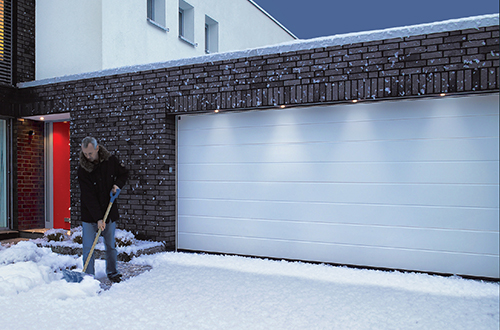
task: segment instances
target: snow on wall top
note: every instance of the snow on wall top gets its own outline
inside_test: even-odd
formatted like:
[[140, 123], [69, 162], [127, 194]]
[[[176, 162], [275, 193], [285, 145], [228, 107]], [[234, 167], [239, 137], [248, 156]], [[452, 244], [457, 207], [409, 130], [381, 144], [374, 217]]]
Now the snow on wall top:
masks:
[[137, 65], [77, 74], [45, 79], [22, 83], [18, 83], [17, 87], [24, 88], [50, 84], [85, 79], [128, 73], [197, 64], [214, 62], [233, 59], [282, 53], [326, 47], [388, 39], [397, 38], [467, 29], [471, 29], [499, 25], [500, 16], [497, 12], [496, 14], [492, 14], [456, 19], [447, 20], [438, 22], [378, 30], [336, 35], [311, 39], [293, 41], [276, 45], [258, 48], [214, 54], [155, 63]]

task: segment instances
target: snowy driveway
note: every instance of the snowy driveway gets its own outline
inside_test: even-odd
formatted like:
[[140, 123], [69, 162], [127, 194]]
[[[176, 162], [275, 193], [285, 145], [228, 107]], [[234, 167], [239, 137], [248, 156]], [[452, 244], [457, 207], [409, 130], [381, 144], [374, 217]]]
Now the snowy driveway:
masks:
[[115, 285], [108, 291], [100, 291], [98, 281], [89, 278], [78, 284], [64, 282], [54, 270], [81, 261], [62, 256], [26, 243], [18, 247], [0, 250], [0, 315], [1, 329], [285, 329], [499, 329], [499, 284], [427, 275], [352, 269], [331, 266], [263, 260], [230, 256], [201, 255], [181, 253], [164, 253], [136, 258], [131, 262], [152, 265], [153, 270]]

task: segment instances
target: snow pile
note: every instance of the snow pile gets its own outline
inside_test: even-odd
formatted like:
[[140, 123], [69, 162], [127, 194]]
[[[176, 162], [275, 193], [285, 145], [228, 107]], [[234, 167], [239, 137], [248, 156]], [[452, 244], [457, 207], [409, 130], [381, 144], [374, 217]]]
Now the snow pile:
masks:
[[53, 254], [49, 248], [40, 248], [30, 241], [22, 241], [17, 244], [12, 246], [12, 247], [0, 250], [0, 265], [7, 265], [22, 262], [32, 262], [53, 267], [58, 267], [62, 265], [66, 267], [72, 264], [67, 262], [74, 258], [67, 256], [63, 256], [60, 259], [58, 255]]
[[[135, 329], [380, 329], [498, 329], [500, 325], [499, 316], [499, 284], [459, 278], [353, 269], [323, 265], [239, 257], [166, 252], [134, 258], [133, 263], [153, 265], [152, 270], [112, 286], [109, 291], [99, 292], [98, 282], [87, 276], [82, 283], [69, 283], [59, 279], [59, 274], [52, 271], [68, 263], [48, 250], [28, 243], [19, 243], [17, 247], [0, 250], [0, 311], [1, 327], [7, 329]], [[15, 272], [11, 266], [20, 266]]]
[[85, 280], [81, 286], [72, 285], [61, 279], [62, 275], [58, 271], [63, 268], [71, 268], [77, 264], [77, 260], [72, 256], [66, 256], [54, 254], [49, 248], [40, 248], [34, 243], [28, 241], [26, 242], [20, 242], [12, 247], [0, 250], [0, 296], [6, 296], [26, 292], [33, 290], [43, 292], [50, 292], [53, 297], [60, 299], [65, 299], [69, 297], [74, 297], [90, 295], [95, 295], [99, 287], [99, 283], [91, 278]]
[[120, 229], [116, 229], [115, 234], [115, 238], [121, 241], [126, 242], [130, 242], [130, 244], [134, 244], [134, 242], [136, 242], [135, 236], [131, 232], [124, 230]]

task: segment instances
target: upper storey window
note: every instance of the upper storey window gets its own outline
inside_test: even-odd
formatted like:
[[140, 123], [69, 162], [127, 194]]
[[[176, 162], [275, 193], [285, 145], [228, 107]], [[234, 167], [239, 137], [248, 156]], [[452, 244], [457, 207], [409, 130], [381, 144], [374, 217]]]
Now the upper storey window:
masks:
[[165, 0], [147, 0], [147, 14], [148, 22], [156, 26], [165, 31], [169, 31], [166, 27], [166, 9]]
[[182, 0], [179, 0], [179, 28], [178, 26], [179, 32], [179, 38], [184, 41], [194, 46], [196, 45], [194, 42], [194, 7], [188, 3]]

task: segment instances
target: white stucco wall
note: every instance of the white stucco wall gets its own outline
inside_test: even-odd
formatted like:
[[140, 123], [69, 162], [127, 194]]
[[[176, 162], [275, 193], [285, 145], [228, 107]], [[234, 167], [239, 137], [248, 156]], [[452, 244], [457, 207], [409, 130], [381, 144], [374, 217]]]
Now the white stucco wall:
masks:
[[167, 32], [147, 22], [147, 1], [129, 0], [45, 0], [37, 2], [36, 28], [37, 32], [36, 65], [36, 80], [42, 79], [140, 64], [145, 64], [205, 55], [205, 14], [219, 23], [219, 52], [233, 51], [270, 45], [295, 40], [290, 34], [248, 0], [186, 0], [194, 9], [194, 36], [192, 41], [194, 46], [179, 39], [178, 22], [179, 0], [166, 0], [166, 24]]
[[102, 55], [101, 0], [44, 0], [36, 2], [36, 55], [35, 59], [36, 65], [36, 80], [40, 79], [102, 69]]
[[[241, 1], [241, 4], [236, 5], [231, 5], [234, 0], [211, 0], [209, 1], [201, 0], [196, 1], [205, 4], [207, 13], [213, 13], [213, 17], [209, 14], [207, 15], [217, 20], [217, 17], [224, 17], [221, 24], [219, 37], [220, 43], [219, 48], [221, 52], [253, 48], [277, 44], [289, 41], [295, 40], [290, 34], [276, 24], [276, 23], [263, 13], [249, 1]], [[224, 3], [224, 8], [217, 8], [209, 3], [218, 2]], [[229, 30], [225, 25], [230, 26]]]

